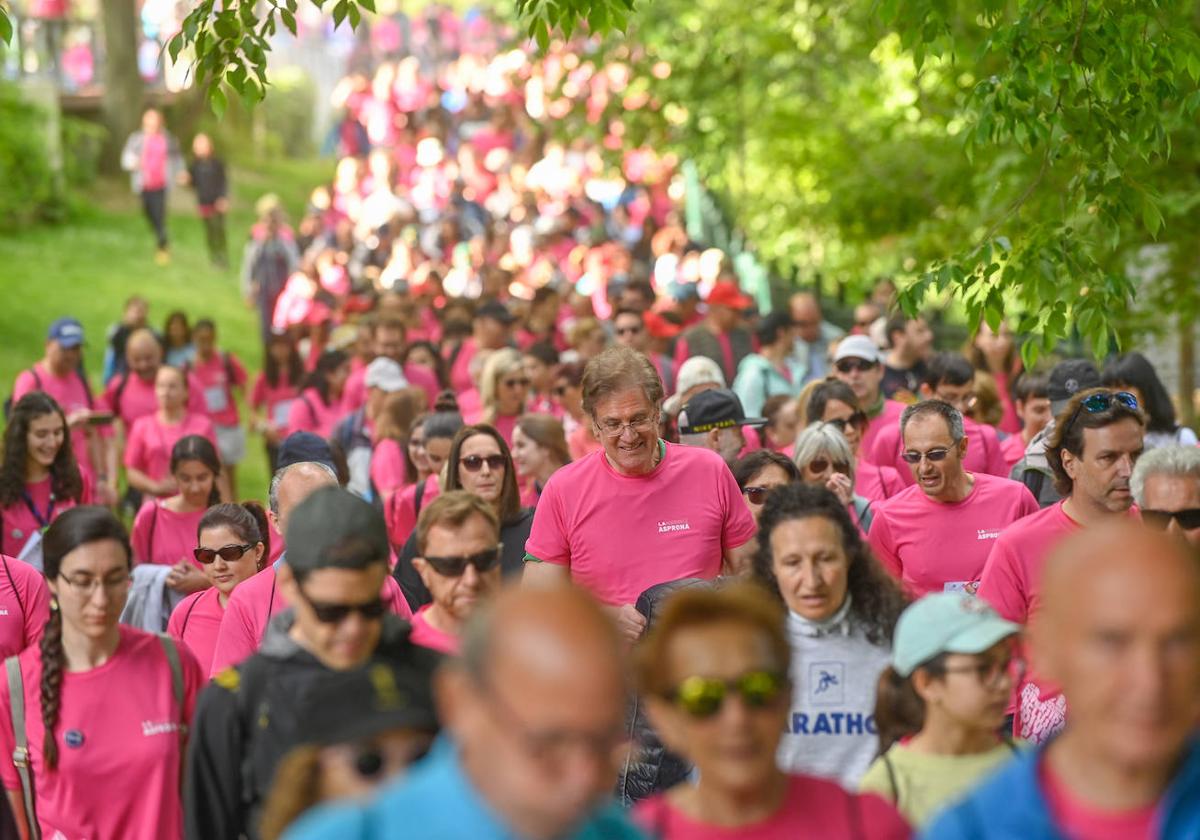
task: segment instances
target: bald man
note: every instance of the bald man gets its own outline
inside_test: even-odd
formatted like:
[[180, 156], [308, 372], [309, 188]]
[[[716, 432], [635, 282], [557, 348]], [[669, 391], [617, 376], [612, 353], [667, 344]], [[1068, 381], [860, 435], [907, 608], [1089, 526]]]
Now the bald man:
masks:
[[1127, 521], [1108, 523], [1076, 534], [1051, 552], [1044, 572], [1042, 604], [1030, 623], [1032, 663], [1041, 676], [1061, 686], [1069, 710], [1066, 729], [1046, 746], [1015, 761], [932, 825], [925, 837], [946, 840], [950, 838], [1200, 838], [1200, 743], [1194, 738], [1200, 706], [1200, 564], [1185, 542]]
[[808, 292], [798, 292], [789, 299], [789, 311], [797, 333], [792, 359], [799, 368], [805, 369], [804, 382], [824, 379], [830, 372], [829, 357], [829, 347], [845, 334], [843, 330], [824, 320], [822, 309], [816, 296]]
[[607, 799], [616, 779], [616, 752], [625, 739], [624, 712], [627, 689], [620, 636], [602, 608], [582, 591], [568, 586], [508, 589], [474, 615], [464, 636], [462, 658], [439, 674], [435, 686], [440, 716], [449, 739], [399, 785], [387, 788], [372, 803], [324, 809], [303, 820], [286, 836], [291, 840], [337, 837], [362, 840], [460, 838], [475, 840], [568, 840], [641, 837]]

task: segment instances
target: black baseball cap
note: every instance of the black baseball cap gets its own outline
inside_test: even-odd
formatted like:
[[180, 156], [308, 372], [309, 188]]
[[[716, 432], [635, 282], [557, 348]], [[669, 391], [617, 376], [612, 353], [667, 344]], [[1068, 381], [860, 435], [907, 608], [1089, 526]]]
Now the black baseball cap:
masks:
[[740, 400], [734, 392], [728, 389], [718, 388], [703, 391], [693, 397], [684, 407], [679, 414], [678, 423], [680, 434], [701, 434], [716, 429], [749, 426], [764, 426], [768, 421], [764, 418], [747, 418]]
[[430, 684], [430, 672], [397, 662], [378, 660], [353, 671], [329, 672], [308, 691], [299, 713], [300, 730], [308, 743], [327, 745], [365, 740], [385, 731], [399, 729], [413, 729], [435, 733], [439, 727]]
[[390, 547], [386, 526], [382, 513], [363, 499], [340, 487], [331, 485], [318, 488], [299, 504], [289, 518], [286, 535], [288, 564], [301, 576], [322, 568], [360, 568], [375, 562], [387, 563]]
[[1056, 365], [1050, 372], [1047, 394], [1051, 402], [1052, 413], [1058, 416], [1073, 396], [1078, 392], [1101, 386], [1101, 375], [1095, 365], [1085, 359], [1068, 359]]
[[489, 300], [478, 307], [475, 313], [475, 317], [480, 318], [490, 318], [507, 325], [511, 324], [517, 320], [516, 316], [508, 310], [506, 306], [499, 301]]
[[336, 468], [330, 446], [326, 440], [315, 433], [304, 431], [294, 433], [286, 438], [281, 445], [278, 455], [276, 472], [294, 464], [305, 462], [315, 462], [327, 466], [336, 473]]

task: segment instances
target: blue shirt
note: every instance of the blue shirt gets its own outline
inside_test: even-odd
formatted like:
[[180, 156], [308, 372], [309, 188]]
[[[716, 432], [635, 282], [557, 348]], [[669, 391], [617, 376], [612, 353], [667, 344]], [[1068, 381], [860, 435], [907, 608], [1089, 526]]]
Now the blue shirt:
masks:
[[[284, 840], [323, 840], [331, 837], [346, 840], [520, 840], [520, 836], [507, 826], [483, 799], [463, 773], [456, 748], [449, 740], [441, 740], [425, 759], [411, 769], [406, 777], [382, 788], [372, 800], [364, 804], [339, 804], [314, 809], [298, 820], [284, 836]], [[642, 840], [643, 836], [615, 804], [609, 803], [596, 811], [570, 836], [569, 840]]]

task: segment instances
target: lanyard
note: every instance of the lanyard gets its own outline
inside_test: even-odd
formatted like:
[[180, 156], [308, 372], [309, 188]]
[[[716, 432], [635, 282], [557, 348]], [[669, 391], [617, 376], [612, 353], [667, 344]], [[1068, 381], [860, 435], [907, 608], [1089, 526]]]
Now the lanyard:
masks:
[[24, 503], [37, 522], [40, 528], [44, 531], [49, 525], [53, 517], [56, 504], [56, 500], [52, 492], [45, 515], [43, 516], [36, 506], [28, 491], [23, 491], [22, 496]]

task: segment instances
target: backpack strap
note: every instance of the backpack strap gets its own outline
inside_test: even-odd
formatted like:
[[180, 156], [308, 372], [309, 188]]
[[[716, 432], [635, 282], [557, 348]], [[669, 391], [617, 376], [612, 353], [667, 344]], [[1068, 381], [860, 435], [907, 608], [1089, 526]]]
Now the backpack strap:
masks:
[[426, 486], [426, 482], [419, 482], [414, 492], [414, 504], [415, 512], [419, 515], [422, 505]]
[[1035, 468], [1027, 467], [1023, 471], [1021, 477], [1021, 481], [1031, 492], [1038, 504], [1041, 505], [1041, 492], [1045, 483], [1046, 475], [1040, 470]]
[[22, 617], [23, 619], [26, 614], [23, 602], [21, 596], [11, 572], [9, 564], [9, 558], [0, 552], [0, 561], [3, 565], [4, 571], [12, 590]]
[[23, 681], [18, 656], [10, 656], [5, 661], [5, 666], [10, 699], [11, 720], [15, 747], [11, 758], [20, 778], [25, 811], [25, 816], [31, 840], [40, 840], [41, 834], [36, 812], [33, 775], [26, 732]]
[[886, 752], [881, 757], [888, 777], [889, 783], [892, 793], [892, 802], [899, 810], [900, 798], [898, 783], [893, 764]]
[[122, 375], [113, 395], [113, 413], [119, 416], [121, 415], [120, 404], [122, 395], [129, 381], [131, 371], [127, 371]]
[[184, 676], [179, 651], [174, 638], [165, 633], [156, 633], [168, 662], [171, 671], [173, 696], [180, 710], [180, 727], [181, 737], [186, 736], [187, 726], [183, 721], [185, 694]]
[[873, 519], [873, 514], [870, 501], [862, 497], [856, 495], [853, 499], [853, 505], [855, 512], [863, 531], [869, 532]]

